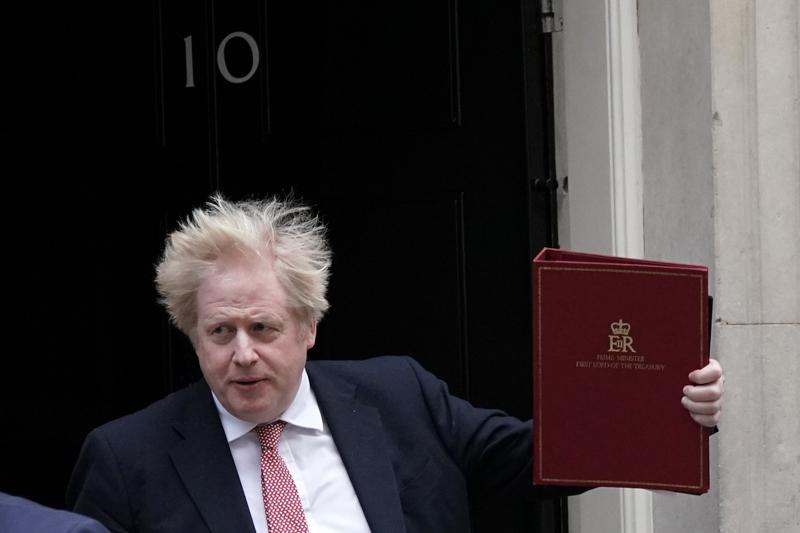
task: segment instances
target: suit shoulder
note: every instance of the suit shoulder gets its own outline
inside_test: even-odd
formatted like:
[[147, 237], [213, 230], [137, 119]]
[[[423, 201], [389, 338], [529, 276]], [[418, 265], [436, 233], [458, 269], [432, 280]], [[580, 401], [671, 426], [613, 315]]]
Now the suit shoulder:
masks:
[[318, 361], [309, 362], [307, 368], [313, 384], [323, 380], [330, 384], [346, 382], [354, 385], [363, 392], [371, 390], [380, 395], [405, 395], [413, 391], [418, 391], [422, 388], [446, 388], [443, 382], [427, 371], [415, 360], [411, 357], [405, 356], [381, 356], [360, 360]]
[[202, 380], [179, 390], [174, 392], [137, 411], [110, 421], [96, 428], [93, 432], [104, 434], [126, 434], [139, 435], [156, 430], [174, 421], [184, 419], [191, 416], [201, 402], [213, 403], [208, 387]]
[[388, 372], [397, 373], [424, 371], [419, 363], [410, 356], [398, 355], [386, 355], [357, 360], [331, 360], [309, 361], [308, 366], [312, 371], [316, 370], [348, 376], [368, 376], [385, 377]]

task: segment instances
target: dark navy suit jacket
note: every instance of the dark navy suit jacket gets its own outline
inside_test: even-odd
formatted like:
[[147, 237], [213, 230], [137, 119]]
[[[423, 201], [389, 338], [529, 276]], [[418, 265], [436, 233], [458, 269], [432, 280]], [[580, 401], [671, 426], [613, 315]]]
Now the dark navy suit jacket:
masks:
[[[468, 491], [473, 495], [506, 493], [509, 497], [528, 498], [554, 495], [531, 485], [531, 424], [494, 410], [479, 409], [449, 394], [445, 385], [408, 357], [384, 357], [361, 361], [310, 361], [307, 366], [310, 382], [373, 533], [469, 532]], [[207, 385], [200, 382], [161, 400], [141, 411], [101, 426], [87, 437], [68, 489], [68, 502], [76, 511], [99, 519], [113, 531], [223, 533], [255, 531], [219, 417]]]
[[0, 492], [0, 532], [7, 533], [108, 533], [108, 530], [95, 520], [73, 513], [44, 506], [30, 500]]

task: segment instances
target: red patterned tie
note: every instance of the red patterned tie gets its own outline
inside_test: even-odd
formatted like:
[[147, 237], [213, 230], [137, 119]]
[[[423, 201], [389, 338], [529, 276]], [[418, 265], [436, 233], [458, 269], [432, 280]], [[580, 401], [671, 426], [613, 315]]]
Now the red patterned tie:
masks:
[[267, 518], [269, 533], [307, 533], [308, 531], [303, 509], [293, 478], [277, 450], [278, 441], [286, 424], [284, 421], [277, 421], [267, 425], [255, 427], [261, 447], [261, 479], [263, 500]]

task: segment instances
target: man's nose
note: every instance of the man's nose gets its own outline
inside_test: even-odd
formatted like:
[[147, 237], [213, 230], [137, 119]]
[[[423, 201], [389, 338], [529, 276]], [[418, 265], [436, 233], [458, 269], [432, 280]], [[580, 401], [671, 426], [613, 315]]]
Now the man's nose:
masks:
[[239, 330], [237, 333], [234, 345], [234, 349], [233, 360], [236, 365], [249, 366], [255, 363], [258, 359], [253, 342], [251, 338], [246, 331]]

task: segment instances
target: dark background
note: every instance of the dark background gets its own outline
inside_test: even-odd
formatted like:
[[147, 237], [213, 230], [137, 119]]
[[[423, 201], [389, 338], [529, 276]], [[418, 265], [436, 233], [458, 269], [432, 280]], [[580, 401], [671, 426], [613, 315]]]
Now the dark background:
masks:
[[[383, 354], [410, 354], [448, 383], [452, 391], [481, 406], [499, 407], [521, 418], [531, 417], [530, 260], [543, 245], [554, 245], [553, 213], [545, 184], [553, 175], [548, 36], [539, 34], [534, 13], [518, 1], [412, 0], [400, 3], [162, 1], [65, 5], [9, 15], [5, 144], [4, 205], [7, 324], [5, 342], [1, 489], [61, 508], [66, 483], [86, 432], [99, 424], [141, 408], [200, 376], [189, 343], [171, 327], [157, 301], [152, 279], [165, 236], [185, 214], [219, 190], [232, 200], [288, 192], [317, 208], [329, 226], [334, 256], [330, 314], [322, 321], [312, 358], [361, 358]], [[476, 531], [556, 531], [566, 527], [563, 501], [515, 506], [503, 500], [474, 502]], [[191, 77], [187, 70], [187, 37], [191, 37]], [[248, 35], [258, 53], [258, 64], [242, 32]]]

